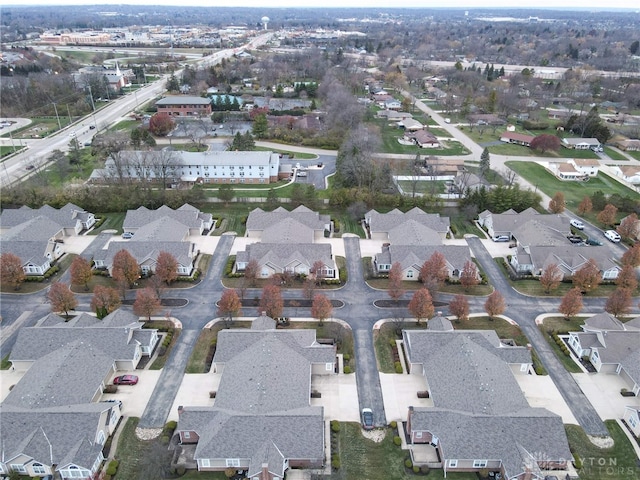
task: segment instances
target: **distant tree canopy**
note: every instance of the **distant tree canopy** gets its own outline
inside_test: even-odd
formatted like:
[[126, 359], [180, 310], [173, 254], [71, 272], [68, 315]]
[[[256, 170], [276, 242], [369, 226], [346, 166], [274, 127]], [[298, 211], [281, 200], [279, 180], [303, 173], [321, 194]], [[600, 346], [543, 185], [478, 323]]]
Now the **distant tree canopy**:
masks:
[[511, 186], [497, 186], [489, 191], [483, 186], [476, 190], [468, 189], [461, 200], [460, 204], [463, 209], [466, 206], [473, 205], [477, 206], [478, 211], [489, 210], [495, 212], [502, 212], [511, 208], [517, 211], [522, 211], [528, 208], [538, 206], [542, 200], [540, 195], [528, 189], [522, 190], [517, 183]]

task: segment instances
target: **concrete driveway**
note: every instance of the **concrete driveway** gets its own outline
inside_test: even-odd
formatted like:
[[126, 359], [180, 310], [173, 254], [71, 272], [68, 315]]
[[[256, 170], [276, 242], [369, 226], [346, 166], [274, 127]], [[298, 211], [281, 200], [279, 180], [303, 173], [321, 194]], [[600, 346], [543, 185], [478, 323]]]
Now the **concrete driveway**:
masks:
[[620, 390], [629, 386], [618, 375], [602, 373], [578, 373], [580, 374], [571, 374], [582, 391], [589, 400], [602, 420], [613, 419], [618, 419], [622, 417], [626, 406], [634, 406], [640, 409], [640, 397], [621, 397]]

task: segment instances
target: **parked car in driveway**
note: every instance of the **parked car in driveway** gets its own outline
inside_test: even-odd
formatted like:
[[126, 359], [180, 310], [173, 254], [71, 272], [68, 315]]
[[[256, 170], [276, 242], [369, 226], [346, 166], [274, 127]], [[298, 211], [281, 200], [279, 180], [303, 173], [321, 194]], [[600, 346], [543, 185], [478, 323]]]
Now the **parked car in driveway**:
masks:
[[125, 239], [130, 239], [132, 238], [134, 234], [131, 232], [125, 232], [122, 234], [122, 238]]
[[495, 236], [491, 239], [495, 242], [508, 242], [510, 239], [510, 237], [506, 235], [498, 235], [500, 236]]
[[134, 375], [123, 375], [114, 378], [113, 383], [115, 385], [134, 385], [138, 383], [138, 376]]
[[585, 226], [584, 226], [583, 222], [580, 221], [576, 219], [572, 219], [570, 222], [570, 225], [575, 228], [579, 230], [583, 230]]
[[570, 242], [574, 244], [579, 244], [583, 243], [583, 239], [581, 236], [577, 235], [568, 235], [567, 237]]
[[372, 430], [374, 427], [374, 423], [372, 410], [369, 408], [364, 408], [363, 407], [361, 417], [362, 415], [362, 428], [365, 430]]
[[588, 238], [586, 241], [587, 244], [593, 246], [602, 246], [603, 244], [601, 241], [595, 238]]
[[604, 232], [605, 237], [609, 240], [614, 243], [618, 243], [622, 240], [621, 239], [620, 235], [614, 230], [608, 230]]

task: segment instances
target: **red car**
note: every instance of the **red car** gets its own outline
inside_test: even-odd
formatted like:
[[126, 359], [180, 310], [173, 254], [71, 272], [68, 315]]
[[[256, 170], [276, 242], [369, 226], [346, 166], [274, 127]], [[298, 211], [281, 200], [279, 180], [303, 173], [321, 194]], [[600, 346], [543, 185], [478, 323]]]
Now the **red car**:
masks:
[[113, 383], [115, 385], [134, 385], [138, 383], [138, 377], [134, 375], [123, 375], [114, 378]]

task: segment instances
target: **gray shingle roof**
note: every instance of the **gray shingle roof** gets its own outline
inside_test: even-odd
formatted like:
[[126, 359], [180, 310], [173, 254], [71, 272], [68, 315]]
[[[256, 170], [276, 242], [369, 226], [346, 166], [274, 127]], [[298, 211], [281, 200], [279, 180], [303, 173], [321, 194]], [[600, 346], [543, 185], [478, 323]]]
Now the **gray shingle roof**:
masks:
[[538, 270], [544, 270], [549, 264], [554, 263], [566, 274], [570, 275], [587, 263], [591, 259], [595, 260], [598, 267], [602, 272], [618, 266], [617, 265], [608, 247], [603, 246], [578, 247], [573, 245], [559, 246], [538, 246], [532, 245], [529, 249], [534, 268]]
[[251, 211], [247, 219], [246, 226], [247, 231], [262, 231], [286, 219], [292, 219], [316, 231], [323, 231], [326, 226], [330, 224], [330, 215], [322, 215], [303, 206], [300, 206], [290, 212], [282, 207], [280, 207], [270, 212], [265, 211], [259, 208]]
[[591, 331], [596, 330], [602, 330], [611, 331], [616, 330], [621, 331], [626, 329], [625, 325], [613, 315], [607, 312], [602, 312], [586, 319], [583, 326], [582, 325], [583, 330], [587, 330]]
[[314, 229], [304, 224], [293, 218], [284, 218], [276, 223], [265, 228], [262, 233], [261, 238], [261, 243], [268, 243], [301, 244], [312, 243], [314, 239]]
[[110, 242], [107, 249], [98, 251], [94, 256], [95, 260], [103, 261], [106, 266], [111, 267], [114, 257], [119, 251], [124, 249], [132, 255], [138, 264], [146, 262], [155, 262], [160, 252], [167, 252], [174, 256], [180, 265], [191, 265], [196, 252], [194, 243], [188, 242], [139, 241], [129, 241], [127, 242]]
[[530, 352], [524, 347], [503, 347], [494, 331], [432, 331], [426, 330], [417, 332], [411, 331], [404, 331], [405, 343], [411, 363], [422, 363], [434, 403], [436, 407], [485, 415], [515, 412], [529, 406], [507, 363], [531, 363]]
[[480, 415], [434, 408], [414, 408], [411, 423], [413, 430], [429, 431], [438, 437], [445, 461], [449, 459], [475, 459], [502, 460], [507, 478], [511, 478], [523, 472], [526, 464], [532, 459], [536, 461], [568, 460], [572, 458], [561, 417], [554, 414], [545, 409], [527, 407], [508, 414]]
[[129, 329], [121, 328], [77, 328], [73, 329], [53, 327], [28, 327], [20, 330], [10, 356], [10, 361], [34, 361], [53, 351], [69, 345], [80, 343], [87, 347], [95, 348], [100, 351], [109, 353], [110, 358], [117, 360], [133, 360], [135, 351], [135, 344], [131, 341]]
[[[297, 410], [259, 415], [254, 415], [237, 411], [219, 409], [214, 406], [209, 408], [185, 407], [179, 418], [178, 430], [187, 431], [195, 431], [200, 437], [194, 456], [201, 459], [230, 458], [252, 458], [257, 455], [260, 459], [264, 459], [264, 445], [274, 444], [286, 459], [307, 459], [322, 460], [324, 453], [324, 421], [322, 408], [308, 406]], [[279, 467], [279, 461], [274, 465], [269, 464], [269, 471]]]
[[[511, 231], [512, 235], [517, 239], [519, 244], [523, 245], [542, 246], [569, 246], [570, 243], [566, 236], [570, 233], [568, 221], [566, 225], [558, 226], [551, 226], [549, 221], [539, 221], [536, 219], [532, 219], [518, 226]], [[553, 223], [558, 223], [554, 220], [558, 217], [554, 217]], [[562, 229], [555, 229], [559, 227]]]
[[391, 265], [396, 262], [400, 263], [403, 270], [410, 267], [415, 266], [418, 270], [436, 251], [443, 254], [451, 269], [455, 269], [462, 270], [465, 263], [471, 259], [471, 255], [467, 246], [455, 245], [397, 245], [393, 244], [383, 248], [382, 252], [375, 256], [377, 264], [386, 264]]
[[335, 347], [317, 344], [314, 330], [274, 330], [274, 321], [264, 316], [258, 318], [252, 328], [223, 330], [219, 334], [214, 363], [225, 365], [213, 408], [186, 407], [180, 414], [178, 431], [195, 431], [199, 436], [195, 454], [196, 459], [251, 458], [250, 471], [261, 470], [263, 463], [267, 463], [269, 471], [281, 477], [284, 469], [283, 459], [310, 459], [321, 462], [324, 454], [324, 420], [322, 407], [310, 407], [311, 363], [335, 362]]
[[327, 244], [286, 244], [256, 243], [247, 245], [246, 250], [237, 254], [236, 261], [247, 261], [255, 259], [260, 266], [267, 265], [282, 269], [290, 265], [300, 263], [310, 268], [312, 267], [314, 262], [320, 260], [325, 265], [333, 269], [337, 268], [331, 254], [331, 245]]
[[59, 209], [46, 205], [37, 209], [32, 209], [28, 206], [24, 206], [18, 209], [5, 209], [0, 216], [0, 228], [4, 229], [14, 227], [39, 217], [45, 218], [57, 224], [59, 229], [64, 228], [75, 228], [79, 221], [85, 221], [89, 213], [76, 205], [70, 203]]
[[152, 210], [142, 206], [134, 210], [128, 210], [123, 223], [124, 230], [141, 228], [148, 224], [158, 220], [165, 221], [167, 217], [179, 222], [189, 228], [200, 228], [203, 223], [211, 223], [213, 214], [200, 212], [199, 210], [189, 204], [185, 204], [175, 210], [165, 205], [164, 205], [155, 210]]
[[376, 210], [371, 210], [365, 214], [365, 218], [370, 227], [371, 233], [380, 232], [389, 232], [394, 228], [406, 221], [413, 220], [433, 230], [442, 234], [446, 233], [449, 229], [450, 221], [449, 217], [442, 217], [438, 214], [433, 214], [427, 213], [416, 207], [404, 213], [397, 209], [395, 209], [385, 214], [377, 212]]
[[442, 236], [436, 231], [415, 220], [411, 219], [390, 229], [388, 235], [389, 242], [395, 245], [442, 245]]
[[5, 403], [0, 404], [0, 415], [2, 419], [2, 446], [4, 459], [8, 460], [22, 454], [30, 456], [37, 462], [47, 465], [55, 464], [60, 468], [72, 464], [91, 469], [103, 446], [95, 442], [95, 436], [100, 427], [101, 413], [111, 409], [114, 405], [106, 403], [95, 403], [87, 405], [28, 410]]
[[5, 404], [29, 408], [41, 408], [80, 404], [91, 402], [105, 379], [114, 368], [114, 361], [99, 348], [79, 341], [74, 341], [43, 356], [36, 361], [11, 391], [4, 401]]

